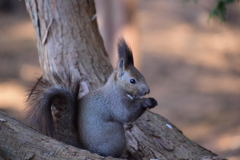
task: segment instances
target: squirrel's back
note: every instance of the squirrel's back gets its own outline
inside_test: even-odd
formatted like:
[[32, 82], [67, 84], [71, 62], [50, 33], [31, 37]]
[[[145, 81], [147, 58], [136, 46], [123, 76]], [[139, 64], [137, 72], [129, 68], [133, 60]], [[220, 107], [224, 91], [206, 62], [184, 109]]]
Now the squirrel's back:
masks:
[[[124, 106], [121, 98], [124, 96], [113, 86], [109, 86], [108, 83], [102, 87], [98, 89], [87, 94], [80, 99], [78, 105], [78, 119], [79, 131], [79, 138], [80, 142], [83, 147], [88, 149], [93, 152], [98, 153], [104, 156], [108, 156], [110, 155], [116, 157], [120, 157], [125, 149], [126, 147], [125, 131], [122, 122], [117, 121], [118, 117], [117, 118], [114, 112], [118, 110], [122, 110]], [[108, 81], [111, 81], [111, 76]]]

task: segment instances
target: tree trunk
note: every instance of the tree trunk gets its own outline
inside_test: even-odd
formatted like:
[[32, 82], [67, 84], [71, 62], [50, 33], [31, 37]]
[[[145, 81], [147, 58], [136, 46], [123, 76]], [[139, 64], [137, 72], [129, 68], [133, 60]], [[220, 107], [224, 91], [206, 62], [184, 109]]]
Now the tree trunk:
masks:
[[[108, 57], [104, 48], [103, 42], [97, 28], [95, 8], [93, 0], [73, 0], [69, 1], [65, 0], [25, 0], [27, 8], [35, 28], [39, 53], [39, 61], [44, 73], [57, 72], [64, 80], [70, 72], [74, 81], [80, 78], [81, 96], [85, 94], [90, 90], [95, 89], [103, 85], [106, 81], [112, 70]], [[206, 156], [212, 157], [217, 155], [191, 141], [182, 134], [183, 133], [167, 120], [159, 115], [147, 111], [142, 117], [133, 124], [126, 126], [126, 133], [128, 144], [128, 150], [134, 158], [147, 160], [152, 159], [167, 160], [188, 159], [199, 160]], [[65, 144], [40, 134], [21, 123], [0, 112], [0, 158], [5, 159], [100, 159], [104, 158], [86, 151]]]
[[25, 0], [26, 5], [32, 21], [34, 25], [37, 41], [37, 45], [39, 53], [39, 59], [40, 65], [43, 70], [44, 74], [56, 72], [63, 78], [67, 78], [67, 74], [71, 73], [73, 80], [81, 80], [81, 96], [85, 94], [90, 90], [98, 88], [104, 84], [112, 71], [112, 67], [110, 63], [97, 26], [95, 6], [93, 0], [74, 0], [68, 1], [60, 0]]

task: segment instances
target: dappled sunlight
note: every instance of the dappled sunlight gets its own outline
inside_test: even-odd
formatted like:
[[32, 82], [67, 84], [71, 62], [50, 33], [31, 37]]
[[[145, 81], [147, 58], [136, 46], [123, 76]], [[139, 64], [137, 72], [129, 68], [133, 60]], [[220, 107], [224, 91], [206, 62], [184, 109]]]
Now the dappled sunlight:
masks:
[[[238, 129], [231, 130], [231, 128], [240, 128], [240, 108], [240, 47], [239, 42], [240, 33], [239, 26], [234, 26], [227, 23], [225, 24], [215, 20], [209, 20], [208, 17], [209, 10], [213, 7], [214, 3], [205, 1], [198, 1], [198, 3], [186, 3], [170, 1], [152, 1], [147, 3], [142, 2], [141, 8], [138, 12], [140, 28], [140, 49], [142, 52], [142, 69], [143, 73], [150, 84], [151, 92], [150, 96], [154, 96], [158, 100], [159, 106], [154, 109], [154, 111], [166, 117], [181, 129], [186, 136], [212, 151], [225, 157], [233, 159], [239, 155], [240, 146], [235, 141], [239, 141], [238, 136], [240, 132]], [[237, 155], [234, 150], [239, 150]]]
[[[225, 153], [230, 160], [234, 160], [234, 155], [238, 153], [240, 150], [240, 126], [236, 128], [232, 128], [231, 130], [224, 130], [222, 134], [220, 136], [214, 132], [213, 131], [211, 128], [213, 127], [207, 123], [200, 123], [189, 126], [182, 126], [182, 130], [183, 128], [185, 132], [183, 133], [187, 132], [192, 135], [191, 138], [196, 139], [200, 142], [205, 140], [205, 144], [204, 142], [206, 148], [214, 148], [215, 152], [220, 152]], [[229, 153], [226, 152], [228, 151]]]
[[9, 80], [6, 82], [1, 82], [0, 85], [0, 108], [6, 110], [16, 110], [20, 114], [24, 108], [25, 106], [25, 102], [27, 97], [27, 93], [26, 91], [27, 89], [20, 84], [14, 80]]
[[218, 148], [222, 151], [229, 149], [233, 150], [238, 149], [240, 148], [240, 134], [236, 135], [232, 135], [229, 134], [225, 135], [224, 135], [219, 138], [218, 138], [217, 142]]
[[3, 15], [5, 14], [0, 14], [0, 77], [0, 109], [6, 112], [12, 116], [19, 119], [23, 118], [23, 111], [26, 106], [26, 100], [29, 88], [31, 86], [31, 82], [36, 78], [40, 76], [41, 72], [38, 62], [38, 58], [37, 51], [35, 44], [35, 38], [33, 26], [28, 17], [24, 18], [20, 16], [11, 14]]
[[240, 96], [240, 77], [235, 78], [237, 77], [222, 75], [224, 76], [213, 76], [199, 77], [196, 82], [196, 86], [199, 91], [205, 93], [214, 93], [235, 94], [239, 94]]
[[[39, 66], [35, 66], [27, 64], [23, 64], [21, 67], [20, 72], [20, 76], [22, 80], [30, 82], [35, 80], [37, 78], [38, 78], [42, 75], [42, 71], [40, 67]], [[36, 78], [34, 80], [33, 78], [34, 76]]]
[[5, 34], [6, 34], [13, 39], [15, 40], [13, 41], [17, 41], [25, 39], [30, 39], [34, 40], [35, 38], [35, 34], [33, 26], [31, 22], [27, 20], [25, 21], [24, 21], [15, 25], [10, 27], [7, 29]]
[[189, 63], [202, 66], [219, 68], [221, 69], [227, 67], [228, 63], [225, 58], [225, 54], [235, 54], [239, 52], [240, 48], [237, 38], [240, 37], [240, 32], [232, 31], [225, 28], [222, 29], [223, 33], [214, 33], [210, 32], [194, 31], [193, 25], [192, 27], [188, 24], [177, 24], [179, 25], [165, 29], [157, 30], [153, 30], [149, 31], [142, 41], [142, 48], [148, 51], [148, 54], [155, 54], [159, 56], [167, 56], [174, 59], [176, 55], [179, 58], [183, 58]]

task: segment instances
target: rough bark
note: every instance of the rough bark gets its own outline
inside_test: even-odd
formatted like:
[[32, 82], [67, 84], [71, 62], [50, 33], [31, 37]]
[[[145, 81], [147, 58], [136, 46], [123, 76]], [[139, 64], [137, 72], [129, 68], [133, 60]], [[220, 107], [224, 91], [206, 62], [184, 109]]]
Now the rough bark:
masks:
[[85, 150], [81, 150], [72, 146], [68, 145], [46, 136], [39, 133], [20, 122], [10, 117], [6, 114], [0, 111], [0, 158], [5, 160], [10, 159], [16, 160], [14, 159], [26, 159], [24, 160], [32, 159], [37, 160], [50, 159], [54, 160], [65, 159], [79, 159], [83, 160], [88, 159], [113, 159], [109, 158], [102, 157], [96, 154], [93, 154]]
[[39, 52], [39, 61], [44, 73], [49, 73], [56, 72], [65, 79], [68, 75], [65, 74], [71, 73], [73, 80], [81, 80], [81, 96], [93, 89], [100, 87], [105, 82], [112, 71], [112, 67], [110, 63], [100, 35], [98, 30], [96, 18], [96, 13], [94, 1], [90, 0], [74, 0], [68, 1], [60, 0], [26, 0], [26, 5], [35, 29], [38, 50]]
[[[97, 28], [95, 13], [95, 8], [93, 0], [73, 0], [69, 1], [63, 0], [25, 0], [27, 7], [36, 31], [37, 43], [39, 54], [40, 65], [45, 73], [57, 72], [62, 78], [66, 78], [69, 71], [75, 80], [80, 77], [82, 91], [80, 96], [92, 89], [96, 89], [104, 83], [112, 70], [101, 38]], [[183, 133], [167, 120], [159, 115], [147, 111], [141, 118], [131, 125], [126, 126], [127, 133], [128, 151], [137, 159], [141, 159], [148, 160], [154, 158], [161, 160], [172, 159], [188, 159], [199, 160], [206, 156], [215, 156], [215, 154], [203, 148], [197, 144], [191, 141], [182, 134]], [[31, 129], [3, 113], [0, 113], [0, 158], [5, 159], [97, 159], [104, 158], [92, 153], [72, 147], [40, 134]]]
[[195, 143], [190, 140], [186, 137], [184, 135], [181, 130], [180, 130], [165, 118], [159, 115], [155, 114], [151, 112], [147, 112], [142, 116], [128, 129], [126, 133], [128, 142], [128, 149], [134, 156], [137, 159], [150, 160], [148, 159], [169, 160], [200, 160], [206, 156], [213, 157], [217, 158], [217, 155]]

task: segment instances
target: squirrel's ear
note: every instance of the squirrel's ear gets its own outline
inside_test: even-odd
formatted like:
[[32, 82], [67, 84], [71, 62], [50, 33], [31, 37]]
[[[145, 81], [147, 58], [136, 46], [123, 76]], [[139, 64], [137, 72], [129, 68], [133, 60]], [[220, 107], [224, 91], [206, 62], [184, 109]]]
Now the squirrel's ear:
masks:
[[125, 62], [123, 58], [121, 58], [118, 63], [118, 75], [121, 77], [123, 74], [125, 70]]
[[121, 59], [123, 59], [123, 63], [125, 70], [128, 66], [133, 65], [134, 65], [133, 57], [132, 52], [130, 48], [127, 44], [123, 38], [120, 38], [118, 42], [118, 48], [119, 62], [119, 66], [121, 62], [122, 64]]
[[124, 63], [125, 63], [123, 58], [121, 58], [118, 63], [118, 65], [119, 69], [124, 70], [125, 70], [125, 66]]

